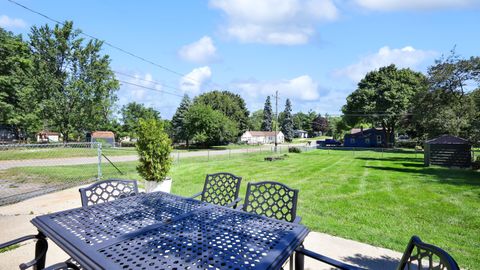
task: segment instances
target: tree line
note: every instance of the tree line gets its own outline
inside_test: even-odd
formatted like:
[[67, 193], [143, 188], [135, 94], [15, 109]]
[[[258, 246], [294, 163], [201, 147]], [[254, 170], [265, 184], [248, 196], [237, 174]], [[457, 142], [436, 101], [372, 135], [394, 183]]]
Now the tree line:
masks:
[[87, 41], [80, 37], [80, 31], [74, 29], [71, 21], [51, 28], [47, 25], [39, 27], [33, 26], [30, 31], [28, 41], [23, 40], [22, 36], [13, 34], [0, 28], [0, 122], [15, 127], [16, 133], [34, 134], [42, 129], [59, 131], [66, 142], [88, 131], [102, 127], [108, 128], [113, 116], [113, 106], [117, 99], [116, 92], [119, 88], [119, 83], [110, 67], [110, 56], [101, 54], [102, 41], [92, 40]]
[[342, 108], [344, 115], [335, 127], [337, 134], [344, 133], [350, 128], [355, 126], [374, 127], [381, 127], [388, 138], [395, 139], [395, 134], [406, 134], [418, 144], [443, 134], [448, 134], [465, 138], [476, 144], [480, 141], [480, 57], [461, 58], [453, 49], [448, 56], [443, 56], [428, 68], [427, 75], [407, 68], [398, 69], [394, 64], [369, 72], [358, 84], [357, 89], [348, 96], [346, 104]]

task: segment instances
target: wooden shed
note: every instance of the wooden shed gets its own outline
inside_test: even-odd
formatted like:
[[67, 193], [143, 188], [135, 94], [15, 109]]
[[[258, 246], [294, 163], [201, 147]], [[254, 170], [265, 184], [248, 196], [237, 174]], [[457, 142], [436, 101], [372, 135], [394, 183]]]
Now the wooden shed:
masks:
[[104, 144], [104, 147], [107, 143], [108, 144], [111, 146], [115, 146], [115, 135], [113, 132], [109, 131], [93, 131], [95, 132], [87, 133], [86, 136], [86, 141], [89, 142], [98, 142]]
[[443, 135], [439, 137], [425, 142], [424, 149], [424, 162], [425, 166], [434, 165], [444, 166], [451, 167], [458, 167], [467, 168], [471, 166], [472, 157], [471, 156], [471, 149], [472, 145], [465, 139], [450, 135]]

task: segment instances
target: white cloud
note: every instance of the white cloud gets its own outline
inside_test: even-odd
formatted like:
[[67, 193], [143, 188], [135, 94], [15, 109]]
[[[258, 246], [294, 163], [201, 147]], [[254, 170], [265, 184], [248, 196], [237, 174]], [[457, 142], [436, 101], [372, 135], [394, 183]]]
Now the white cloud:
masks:
[[27, 24], [24, 20], [16, 18], [11, 18], [5, 15], [1, 15], [0, 18], [0, 27], [9, 28], [24, 28], [28, 25]]
[[227, 35], [245, 43], [258, 43], [275, 44], [294, 45], [307, 43], [311, 37], [315, 32], [315, 24], [322, 21], [330, 21], [338, 18], [338, 11], [332, 0], [264, 0], [260, 1], [256, 0], [210, 0], [210, 6], [214, 8], [222, 10], [226, 15], [228, 22], [226, 26], [222, 29]]
[[436, 55], [435, 51], [428, 51], [416, 49], [410, 46], [399, 49], [392, 49], [387, 46], [380, 48], [378, 52], [364, 56], [356, 63], [350, 65], [344, 68], [334, 71], [334, 76], [345, 76], [356, 82], [362, 79], [368, 72], [390, 64], [394, 64], [401, 68], [415, 68], [424, 61]]
[[408, 10], [434, 10], [439, 9], [462, 8], [466, 8], [480, 5], [480, 1], [476, 0], [388, 0], [354, 0], [355, 3], [364, 8], [372, 10], [383, 11]]
[[187, 45], [183, 46], [178, 52], [180, 57], [185, 60], [198, 63], [204, 63], [216, 58], [216, 48], [211, 38], [206, 35], [199, 40]]
[[211, 77], [212, 73], [210, 67], [206, 66], [202, 67], [196, 68], [189, 73], [182, 77], [180, 81], [180, 88], [185, 92], [187, 92], [194, 95], [198, 94], [202, 89], [203, 85], [209, 81]]
[[250, 99], [263, 98], [269, 95], [274, 95], [277, 90], [282, 98], [289, 98], [307, 101], [317, 100], [319, 96], [318, 89], [318, 83], [313, 80], [310, 76], [304, 75], [291, 79], [278, 81], [276, 82], [263, 82], [251, 81], [239, 82], [232, 84], [233, 88], [239, 89], [243, 94], [247, 95]]

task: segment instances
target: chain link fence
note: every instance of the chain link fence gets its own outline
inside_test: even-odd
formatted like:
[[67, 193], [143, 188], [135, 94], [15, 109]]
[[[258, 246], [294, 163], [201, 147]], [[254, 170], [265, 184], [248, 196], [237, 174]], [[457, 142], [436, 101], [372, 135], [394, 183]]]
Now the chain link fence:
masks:
[[101, 177], [101, 144], [95, 143], [50, 143], [48, 144], [22, 144], [0, 145], [0, 205], [17, 202], [32, 197], [67, 188], [95, 181]]
[[[50, 143], [48, 144], [22, 144], [0, 145], [0, 205], [14, 203], [25, 199], [76, 186], [87, 184], [101, 179], [116, 178], [125, 178], [138, 179], [136, 168], [138, 158], [135, 149], [131, 147], [118, 147], [104, 146], [100, 143]], [[234, 149], [196, 150], [198, 151], [173, 150], [172, 155], [174, 166], [183, 162], [210, 162], [250, 157], [261, 154], [270, 155], [274, 152], [275, 146], [266, 146], [250, 147]], [[289, 145], [278, 145], [277, 154], [287, 153]], [[314, 148], [303, 146], [295, 146], [307, 151]]]

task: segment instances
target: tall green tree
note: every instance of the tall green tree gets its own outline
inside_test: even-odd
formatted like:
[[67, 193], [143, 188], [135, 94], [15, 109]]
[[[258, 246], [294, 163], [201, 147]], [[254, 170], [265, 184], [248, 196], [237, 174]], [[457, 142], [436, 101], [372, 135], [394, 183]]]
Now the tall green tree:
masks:
[[33, 72], [32, 57], [28, 44], [24, 41], [20, 35], [16, 36], [0, 27], [0, 123], [14, 126], [18, 136], [21, 133], [28, 133], [33, 134], [41, 129], [41, 122], [38, 116], [39, 105], [34, 98], [35, 91], [32, 86], [32, 70]]
[[34, 81], [33, 83], [37, 94], [36, 98], [41, 109], [41, 117], [44, 121], [44, 127], [58, 131], [62, 134], [65, 141], [71, 140], [70, 135], [75, 132], [80, 133], [94, 129], [99, 126], [108, 122], [112, 116], [113, 105], [117, 99], [116, 95], [119, 85], [110, 66], [110, 58], [106, 55], [101, 55], [102, 42], [97, 40], [86, 41], [79, 37], [80, 31], [74, 30], [72, 21], [51, 28], [47, 25], [40, 27], [32, 27], [30, 35], [30, 46], [33, 53]]
[[249, 112], [243, 99], [240, 95], [227, 91], [219, 91], [215, 90], [210, 92], [205, 93], [198, 96], [194, 99], [194, 104], [201, 104], [210, 106], [213, 109], [221, 112], [230, 119], [237, 124], [239, 130], [239, 134], [244, 132], [244, 131], [248, 130], [249, 126], [248, 120]]
[[198, 144], [205, 146], [220, 145], [235, 141], [237, 139], [238, 129], [236, 123], [219, 111], [214, 109], [207, 105], [201, 104], [193, 104], [186, 113], [185, 121], [187, 129], [187, 133], [191, 140]]
[[171, 123], [172, 127], [173, 137], [175, 142], [179, 142], [184, 140], [186, 142], [187, 148], [189, 145], [189, 137], [187, 131], [188, 131], [186, 123], [186, 114], [191, 105], [191, 101], [188, 95], [186, 93], [183, 97], [181, 102], [174, 115], [173, 115]]
[[290, 142], [293, 140], [294, 134], [293, 126], [292, 113], [291, 115], [292, 108], [291, 103], [289, 99], [287, 99], [286, 102], [284, 111], [283, 115], [283, 119], [281, 127], [281, 129], [284, 135], [286, 141]]
[[263, 110], [258, 110], [250, 114], [249, 120], [250, 130], [258, 131], [261, 130], [262, 121], [263, 117]]
[[272, 131], [273, 118], [271, 101], [270, 100], [270, 96], [267, 96], [264, 107], [263, 114], [263, 118], [261, 126], [261, 130], [264, 131]]
[[308, 132], [311, 128], [311, 121], [308, 115], [302, 112], [297, 112], [299, 113], [295, 113], [292, 117], [293, 125], [295, 130], [303, 130]]
[[133, 138], [137, 137], [138, 129], [138, 124], [140, 119], [151, 119], [160, 120], [160, 113], [154, 109], [147, 107], [142, 104], [134, 102], [132, 102], [123, 106], [121, 110], [122, 119], [123, 125], [123, 129], [124, 133]]
[[329, 130], [329, 123], [326, 117], [321, 116], [321, 114], [318, 114], [312, 122], [311, 124], [312, 126], [312, 130], [315, 132], [322, 132], [322, 136], [323, 135]]
[[428, 70], [429, 90], [418, 94], [412, 107], [413, 112], [413, 116], [409, 118], [410, 130], [414, 130], [414, 135], [420, 138], [421, 140], [433, 138], [442, 134], [449, 134], [459, 136], [470, 139], [475, 142], [479, 140], [478, 129], [477, 127], [479, 115], [477, 106], [476, 91], [471, 91], [480, 87], [480, 57], [472, 57], [468, 59], [464, 59], [458, 56], [453, 49], [449, 56], [438, 59]]
[[347, 104], [343, 106], [342, 110], [349, 125], [354, 125], [365, 121], [382, 127], [386, 135], [386, 141], [384, 146], [387, 147], [389, 141], [393, 141], [395, 129], [399, 123], [402, 116], [410, 112], [412, 102], [417, 93], [424, 91], [428, 86], [426, 78], [422, 73], [416, 72], [409, 69], [399, 69], [393, 64], [368, 73], [359, 83], [356, 90], [347, 97]]

